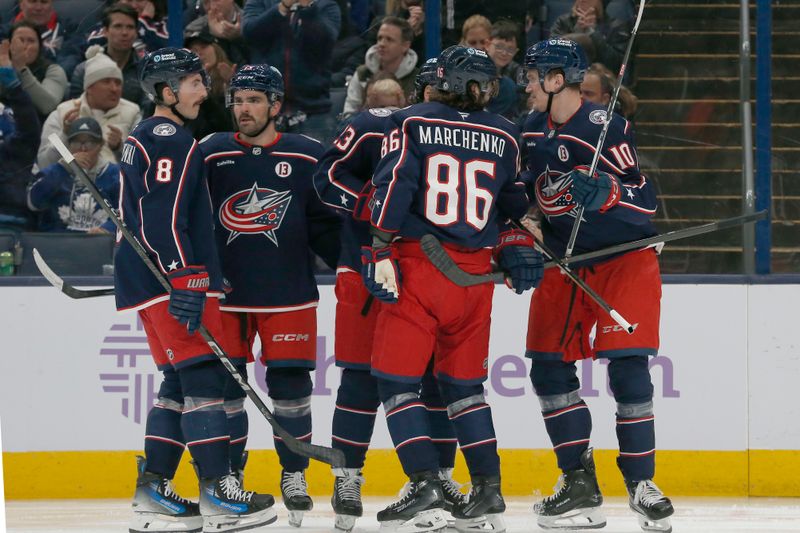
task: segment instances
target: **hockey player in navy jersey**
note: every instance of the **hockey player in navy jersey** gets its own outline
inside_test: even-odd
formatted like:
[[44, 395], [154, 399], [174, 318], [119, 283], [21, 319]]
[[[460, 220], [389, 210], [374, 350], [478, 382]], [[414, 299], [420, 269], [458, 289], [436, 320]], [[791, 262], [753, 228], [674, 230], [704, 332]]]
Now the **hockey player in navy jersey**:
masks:
[[[653, 482], [655, 445], [652, 387], [647, 358], [658, 354], [661, 283], [655, 249], [646, 248], [578, 265], [575, 272], [636, 326], [631, 336], [555, 269], [548, 271], [531, 300], [526, 355], [532, 359], [531, 377], [562, 474], [557, 492], [533, 507], [540, 526], [548, 528], [598, 528], [606, 523], [600, 509], [602, 502], [589, 443], [591, 424], [590, 412], [580, 396], [575, 361], [593, 357], [607, 358], [611, 389], [617, 402], [616, 425], [620, 453], [617, 462], [627, 485], [630, 505], [645, 530], [668, 531], [672, 505]], [[574, 250], [579, 254], [657, 234], [650, 220], [656, 209], [655, 191], [639, 168], [631, 124], [621, 116], [612, 117], [595, 176], [587, 175], [606, 116], [605, 108], [581, 100], [580, 85], [587, 68], [586, 56], [576, 42], [553, 38], [533, 45], [526, 53], [526, 91], [533, 96], [535, 112], [527, 118], [523, 133], [526, 155], [525, 177], [544, 217], [540, 224], [546, 245], [563, 255], [579, 204], [586, 210]], [[588, 338], [594, 326], [596, 330], [593, 346]]]
[[[148, 415], [145, 442], [145, 458], [140, 458], [131, 532], [157, 532], [242, 531], [275, 521], [274, 497], [242, 490], [229, 462], [230, 436], [224, 408], [226, 389], [239, 388], [197, 330], [201, 322], [227, 350], [217, 296], [221, 295], [222, 279], [213, 233], [212, 212], [197, 144], [182, 123], [196, 117], [207, 92], [207, 76], [198, 57], [185, 49], [163, 48], [147, 56], [140, 72], [141, 87], [156, 101], [155, 115], [139, 123], [124, 143], [120, 165], [121, 173], [120, 215], [173, 287], [168, 295], [126, 239], [121, 241], [115, 257], [115, 294], [118, 309], [138, 310], [154, 360], [164, 375], [157, 402]], [[176, 495], [171, 483], [184, 449], [188, 447], [195, 463], [200, 483], [200, 506]]]
[[506, 508], [500, 491], [499, 456], [489, 406], [485, 402], [483, 384], [487, 376], [489, 328], [493, 286], [488, 284], [463, 288], [451, 283], [429, 262], [420, 248], [419, 239], [430, 232], [440, 239], [455, 262], [466, 271], [477, 274], [489, 273], [493, 249], [500, 267], [507, 271], [518, 294], [537, 285], [542, 276], [542, 261], [527, 233], [501, 230], [501, 220], [519, 217], [527, 211], [528, 199], [521, 184], [517, 183], [518, 161], [517, 127], [503, 118], [482, 110], [497, 90], [496, 67], [484, 52], [456, 45], [445, 50], [438, 59], [436, 89], [430, 101], [392, 113], [385, 130], [382, 159], [372, 180], [376, 188], [371, 215], [372, 246], [362, 248], [362, 274], [368, 290], [384, 303], [378, 315], [371, 362], [392, 438], [402, 466], [412, 482], [406, 496], [377, 514], [383, 527], [401, 526], [405, 531], [431, 531], [444, 527], [442, 487], [437, 475], [438, 455], [431, 439], [429, 420], [419, 396], [419, 382], [433, 354], [433, 369], [473, 481], [469, 500], [453, 509], [457, 529], [464, 531], [489, 527], [497, 531], [504, 530], [501, 514]]
[[[370, 374], [370, 358], [377, 314], [382, 304], [369, 295], [361, 276], [361, 247], [371, 244], [368, 200], [372, 187], [370, 181], [379, 160], [386, 118], [397, 108], [376, 108], [363, 111], [354, 116], [320, 160], [314, 179], [315, 187], [322, 201], [346, 214], [342, 232], [342, 250], [338, 264], [335, 290], [337, 299], [335, 334], [336, 365], [342, 368], [332, 426], [332, 447], [343, 450], [347, 461], [345, 467], [334, 469], [335, 480], [332, 502], [336, 516], [336, 528], [345, 531], [352, 530], [356, 518], [362, 515], [361, 485], [364, 481], [361, 473], [372, 434], [379, 401], [376, 378]], [[453, 428], [441, 399], [435, 378], [428, 371], [423, 378], [420, 397], [430, 417], [431, 437], [439, 453], [439, 476], [444, 492], [446, 510], [452, 510], [453, 504], [463, 502], [465, 497], [452, 477], [457, 442]], [[416, 100], [422, 103], [436, 79], [436, 57], [423, 65], [415, 81]]]
[[[319, 297], [313, 270], [312, 249], [334, 269], [338, 258], [340, 217], [322, 204], [313, 189], [312, 174], [323, 149], [319, 142], [303, 135], [277, 133], [274, 119], [279, 113], [284, 92], [283, 77], [276, 68], [266, 65], [243, 65], [231, 79], [226, 102], [233, 112], [238, 133], [213, 133], [199, 144], [205, 163], [215, 217], [215, 234], [225, 279], [231, 285], [223, 306], [223, 324], [230, 338], [239, 336], [239, 345], [233, 352], [250, 356], [256, 334], [261, 339], [261, 360], [266, 366], [266, 382], [276, 418], [285, 429], [300, 440], [311, 440], [311, 371], [316, 366], [316, 309]], [[282, 467], [281, 490], [285, 505], [290, 512], [290, 525], [300, 526], [304, 512], [312, 508], [304, 473], [309, 460], [290, 451], [276, 436], [275, 443]]]

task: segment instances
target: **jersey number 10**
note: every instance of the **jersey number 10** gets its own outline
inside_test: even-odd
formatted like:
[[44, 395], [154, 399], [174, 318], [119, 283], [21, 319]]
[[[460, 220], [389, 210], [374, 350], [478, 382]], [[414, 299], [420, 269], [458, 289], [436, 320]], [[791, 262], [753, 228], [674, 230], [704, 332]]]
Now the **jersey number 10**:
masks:
[[[464, 212], [464, 222], [481, 231], [487, 224], [493, 198], [492, 192], [479, 186], [477, 182], [477, 174], [484, 174], [491, 179], [495, 179], [496, 163], [491, 161], [476, 159], [463, 162], [449, 154], [440, 153], [429, 156], [426, 163], [425, 217], [438, 226], [448, 226], [459, 222], [459, 213]], [[460, 206], [463, 201], [463, 210]]]

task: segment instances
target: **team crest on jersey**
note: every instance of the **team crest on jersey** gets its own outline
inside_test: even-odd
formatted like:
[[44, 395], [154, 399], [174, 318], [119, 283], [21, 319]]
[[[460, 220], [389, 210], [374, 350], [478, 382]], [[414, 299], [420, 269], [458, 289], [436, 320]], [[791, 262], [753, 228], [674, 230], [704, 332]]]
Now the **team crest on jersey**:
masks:
[[291, 175], [293, 169], [292, 168], [291, 164], [285, 161], [280, 161], [282, 162], [277, 163], [274, 170], [276, 175], [283, 178], [286, 178]]
[[589, 113], [589, 118], [590, 122], [599, 125], [604, 125], [606, 118], [606, 110], [595, 110]]
[[537, 177], [535, 189], [538, 204], [543, 213], [547, 216], [558, 216], [569, 212], [576, 207], [571, 191], [572, 180], [568, 173], [564, 173], [559, 171], [550, 171], [549, 166]]
[[252, 235], [263, 234], [278, 247], [278, 242], [276, 234], [284, 218], [291, 200], [290, 191], [277, 191], [266, 188], [259, 188], [256, 182], [251, 188], [240, 191], [228, 197], [221, 205], [219, 215], [221, 223], [230, 233], [226, 245], [230, 243], [241, 234]]
[[371, 108], [373, 109], [369, 109], [369, 112], [375, 116], [380, 117], [386, 117], [392, 114], [392, 110], [385, 108]]
[[154, 126], [153, 133], [158, 136], [171, 136], [175, 134], [177, 130], [173, 125], [165, 123]]
[[565, 145], [559, 145], [558, 148], [558, 155], [559, 159], [563, 162], [566, 162], [569, 158], [570, 157], [569, 152]]

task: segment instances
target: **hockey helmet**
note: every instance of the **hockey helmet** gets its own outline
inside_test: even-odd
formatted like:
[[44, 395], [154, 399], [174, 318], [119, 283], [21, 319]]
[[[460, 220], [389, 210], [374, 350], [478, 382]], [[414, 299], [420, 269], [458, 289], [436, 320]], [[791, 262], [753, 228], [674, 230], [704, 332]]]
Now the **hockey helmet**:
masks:
[[418, 100], [422, 100], [423, 93], [425, 88], [430, 85], [435, 85], [437, 81], [437, 70], [438, 58], [430, 58], [420, 68], [414, 82], [415, 92]]
[[520, 73], [519, 85], [525, 86], [528, 82], [526, 70], [537, 69], [539, 77], [539, 83], [543, 86], [546, 75], [553, 70], [559, 69], [563, 71], [566, 84], [574, 84], [582, 82], [588, 67], [588, 62], [582, 47], [573, 40], [554, 38], [541, 41], [529, 47], [526, 52], [525, 59], [525, 68]]
[[204, 85], [209, 86], [209, 78], [199, 57], [193, 52], [188, 49], [167, 47], [155, 51], [147, 55], [142, 62], [139, 72], [139, 80], [142, 88], [157, 104], [162, 102], [158, 89], [158, 85], [164, 83], [177, 95], [181, 80], [188, 75], [200, 72]]
[[239, 68], [230, 81], [229, 88], [226, 94], [226, 107], [232, 107], [234, 99], [233, 98], [236, 91], [245, 90], [251, 90], [261, 92], [265, 94], [270, 102], [273, 103], [284, 96], [284, 84], [282, 75], [278, 69], [272, 66], [265, 64], [248, 64]]
[[489, 89], [489, 84], [498, 78], [497, 69], [494, 63], [484, 51], [459, 45], [454, 45], [443, 51], [437, 59], [437, 72], [436, 89], [443, 91], [458, 94], [467, 94], [467, 89], [469, 82], [477, 82], [482, 93]]

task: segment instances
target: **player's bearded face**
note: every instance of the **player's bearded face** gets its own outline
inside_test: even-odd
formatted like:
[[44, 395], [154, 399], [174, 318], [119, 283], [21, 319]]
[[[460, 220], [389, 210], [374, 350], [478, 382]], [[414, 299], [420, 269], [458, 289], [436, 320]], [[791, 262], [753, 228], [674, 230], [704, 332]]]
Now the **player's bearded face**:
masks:
[[237, 91], [234, 97], [234, 105], [233, 107], [239, 131], [245, 135], [256, 135], [262, 131], [269, 120], [275, 115], [265, 93], [258, 91]]

